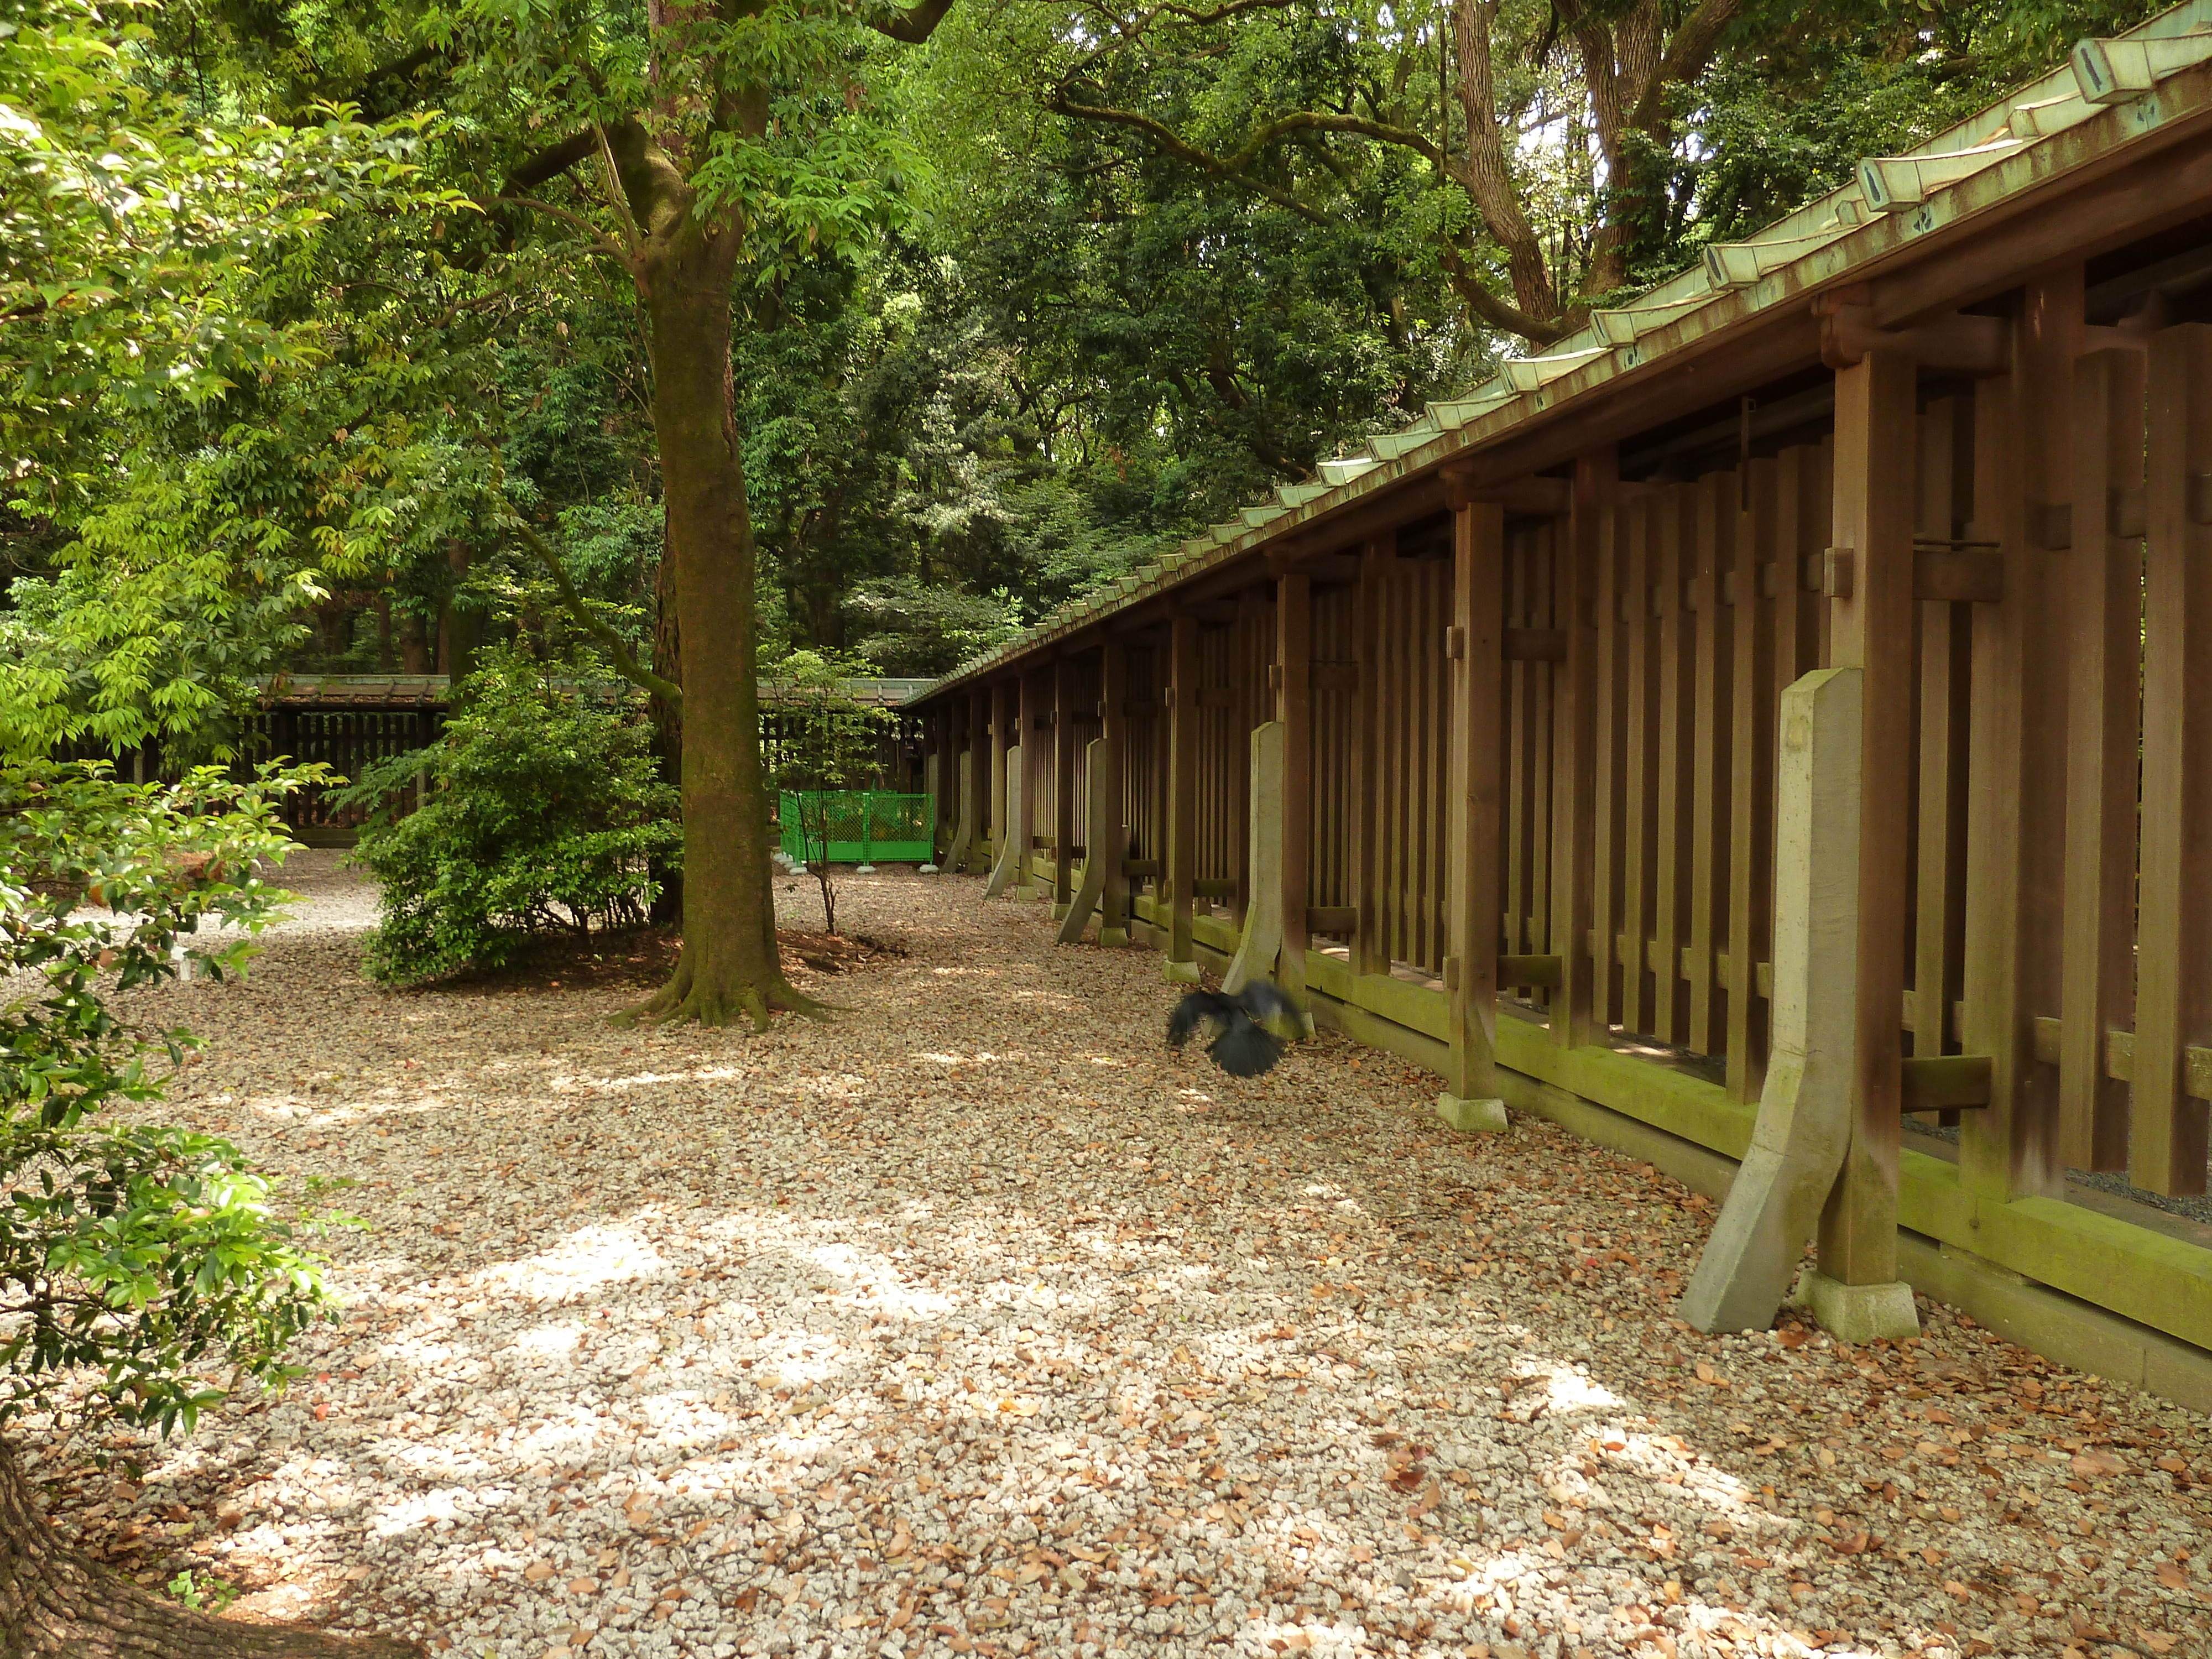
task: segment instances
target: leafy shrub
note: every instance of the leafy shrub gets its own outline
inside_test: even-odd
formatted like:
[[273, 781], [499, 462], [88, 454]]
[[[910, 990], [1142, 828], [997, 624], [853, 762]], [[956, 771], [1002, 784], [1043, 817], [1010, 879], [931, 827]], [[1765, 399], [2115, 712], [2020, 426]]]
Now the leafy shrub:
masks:
[[260, 879], [256, 868], [289, 849], [275, 799], [322, 769], [274, 773], [240, 786], [210, 768], [169, 786], [118, 783], [100, 763], [0, 764], [0, 971], [20, 994], [0, 1007], [0, 1424], [64, 1405], [63, 1380], [94, 1372], [87, 1411], [169, 1432], [222, 1395], [211, 1379], [220, 1370], [274, 1383], [292, 1374], [282, 1354], [325, 1305], [320, 1259], [296, 1242], [298, 1222], [278, 1215], [269, 1185], [229, 1141], [173, 1127], [100, 1122], [101, 1110], [115, 1102], [158, 1100], [164, 1082], [148, 1062], [178, 1067], [198, 1042], [185, 1030], [140, 1031], [110, 1007], [110, 994], [175, 977], [187, 964], [218, 980], [241, 969], [258, 932], [289, 896]]
[[673, 866], [681, 854], [676, 791], [659, 779], [641, 700], [593, 683], [559, 678], [520, 649], [501, 646], [483, 654], [438, 744], [372, 764], [339, 801], [384, 803], [419, 774], [429, 786], [425, 803], [409, 817], [371, 822], [354, 854], [380, 881], [382, 922], [368, 940], [368, 970], [385, 982], [410, 983], [507, 964], [531, 937], [555, 931], [577, 933], [643, 925], [658, 890], [650, 866]]

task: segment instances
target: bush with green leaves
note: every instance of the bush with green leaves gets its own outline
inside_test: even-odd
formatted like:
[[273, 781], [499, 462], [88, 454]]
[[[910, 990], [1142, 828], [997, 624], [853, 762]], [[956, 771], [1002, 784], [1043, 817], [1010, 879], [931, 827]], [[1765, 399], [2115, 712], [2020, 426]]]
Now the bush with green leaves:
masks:
[[103, 763], [27, 761], [0, 764], [0, 972], [11, 988], [0, 1010], [0, 1423], [66, 1407], [171, 1432], [222, 1396], [225, 1379], [278, 1383], [292, 1373], [283, 1357], [295, 1337], [328, 1310], [320, 1257], [301, 1242], [313, 1218], [282, 1212], [269, 1182], [228, 1140], [173, 1127], [112, 1121], [105, 1108], [155, 1100], [198, 1041], [183, 1030], [143, 1030], [117, 1012], [115, 995], [195, 972], [218, 980], [242, 970], [256, 935], [289, 896], [258, 874], [291, 846], [276, 812], [279, 798], [320, 769], [273, 770], [242, 785], [209, 768], [173, 784], [132, 785], [114, 780]]
[[644, 925], [659, 888], [652, 870], [677, 865], [682, 846], [676, 792], [659, 777], [643, 698], [612, 683], [537, 660], [516, 646], [489, 650], [470, 678], [438, 744], [372, 764], [338, 802], [386, 804], [419, 776], [428, 787], [419, 810], [395, 818], [387, 805], [363, 832], [355, 856], [379, 881], [383, 915], [366, 949], [368, 972], [386, 983], [413, 983], [509, 964], [533, 937], [554, 932], [582, 934]]

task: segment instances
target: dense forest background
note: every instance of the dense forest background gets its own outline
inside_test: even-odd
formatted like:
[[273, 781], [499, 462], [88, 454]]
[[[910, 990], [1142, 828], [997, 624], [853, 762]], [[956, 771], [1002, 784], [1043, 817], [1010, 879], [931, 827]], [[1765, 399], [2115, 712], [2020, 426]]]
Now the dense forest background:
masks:
[[[898, 46], [835, 5], [785, 9], [818, 53], [810, 166], [771, 181], [786, 230], [739, 271], [734, 374], [769, 658], [803, 647], [882, 675], [929, 675], [1337, 453], [1573, 328], [1589, 305], [1622, 297], [1844, 180], [1857, 157], [1909, 146], [2055, 62], [2073, 37], [2124, 27], [2156, 8], [2138, 3], [1577, 0], [1161, 0], [1139, 7], [1048, 0], [959, 0], [923, 46]], [[0, 660], [16, 698], [110, 714], [150, 697], [205, 699], [274, 670], [462, 673], [483, 642], [562, 630], [549, 569], [504, 528], [516, 513], [540, 526], [601, 618], [642, 653], [653, 643], [663, 525], [641, 311], [633, 287], [596, 252], [614, 208], [587, 163], [528, 194], [487, 134], [494, 104], [534, 126], [532, 81], [487, 75], [498, 8], [185, 0], [142, 9], [10, 2], [0, 12], [50, 35], [41, 83], [0, 89], [44, 110], [48, 143], [131, 127], [147, 148], [102, 161], [174, 179], [224, 155], [267, 179], [265, 200], [227, 178], [175, 198], [156, 248], [120, 220], [25, 206], [42, 175], [34, 147], [10, 144], [0, 262], [0, 434], [8, 501], [0, 520]], [[628, 8], [582, 7], [574, 21], [619, 43]], [[314, 213], [287, 216], [302, 171], [325, 198]]]

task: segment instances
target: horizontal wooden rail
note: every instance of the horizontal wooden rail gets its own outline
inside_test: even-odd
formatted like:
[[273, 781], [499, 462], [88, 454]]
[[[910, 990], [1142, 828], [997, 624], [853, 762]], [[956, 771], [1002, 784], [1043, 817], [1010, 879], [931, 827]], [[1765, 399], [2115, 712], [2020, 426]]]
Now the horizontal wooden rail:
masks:
[[1212, 899], [1231, 898], [1236, 897], [1238, 884], [1234, 878], [1197, 878], [1191, 884], [1195, 896]]
[[1334, 935], [1348, 935], [1357, 933], [1360, 925], [1360, 913], [1357, 907], [1338, 906], [1334, 907], [1309, 907], [1305, 912], [1305, 924], [1308, 933]]
[[1987, 1055], [1954, 1055], [1905, 1059], [1902, 1063], [1902, 1111], [1908, 1114], [1989, 1106], [1991, 1097], [1991, 1060]]
[[1563, 982], [1565, 964], [1562, 957], [1555, 954], [1530, 954], [1527, 955], [1501, 955], [1498, 959], [1498, 982], [1503, 986], [1542, 988], [1555, 988]]
[[1153, 858], [1125, 858], [1122, 867], [1125, 876], [1152, 877], [1160, 875], [1163, 872], [1162, 860]]

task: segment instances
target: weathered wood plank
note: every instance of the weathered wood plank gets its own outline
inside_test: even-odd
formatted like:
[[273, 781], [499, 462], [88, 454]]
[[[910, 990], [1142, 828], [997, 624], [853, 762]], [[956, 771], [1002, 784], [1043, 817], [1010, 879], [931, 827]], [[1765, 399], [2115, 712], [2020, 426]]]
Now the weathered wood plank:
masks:
[[1627, 520], [1635, 510], [1618, 495], [1618, 451], [1609, 450], [1591, 463], [1595, 473], [1589, 486], [1595, 497], [1595, 593], [1590, 611], [1595, 639], [1595, 705], [1591, 724], [1591, 863], [1589, 933], [1572, 940], [1589, 957], [1591, 1041], [1623, 1015], [1622, 975], [1615, 941], [1623, 933], [1623, 842], [1626, 790], [1626, 644], [1620, 617]]
[[1497, 967], [1496, 899], [1498, 885], [1501, 778], [1494, 740], [1502, 720], [1502, 564], [1504, 540], [1504, 509], [1493, 504], [1454, 502], [1453, 618], [1462, 647], [1449, 664], [1450, 690], [1447, 808], [1449, 894], [1444, 927], [1449, 1054], [1443, 1109], [1449, 1120], [1465, 1127], [1504, 1126], [1495, 1079]]
[[[1911, 974], [1904, 1016], [1916, 1060], [1939, 1057], [1947, 1051], [1947, 1011], [1960, 994], [1963, 969], [1965, 854], [1967, 812], [1966, 746], [1972, 617], [1957, 600], [1967, 597], [1928, 581], [1929, 551], [1916, 552], [1918, 674], [1917, 728], [1918, 757], [1914, 825], [1915, 847]], [[1966, 489], [1972, 489], [1962, 404], [1953, 398], [1933, 402], [1921, 416], [1917, 489], [1917, 534], [1928, 538], [1951, 539], [1960, 529], [1962, 471]], [[1994, 591], [2002, 595], [2002, 560]]]
[[1079, 749], [1075, 727], [1078, 664], [1073, 656], [1063, 656], [1054, 664], [1053, 769], [1054, 877], [1051, 894], [1054, 920], [1064, 920], [1074, 892], [1073, 845], [1076, 837], [1076, 772]]
[[1383, 600], [1386, 578], [1396, 562], [1395, 535], [1370, 540], [1364, 550], [1352, 609], [1352, 645], [1359, 671], [1353, 709], [1354, 732], [1348, 760], [1350, 846], [1350, 902], [1371, 921], [1352, 939], [1351, 954], [1355, 974], [1387, 972], [1388, 930], [1383, 891], [1388, 862], [1381, 842], [1383, 819], [1378, 798], [1381, 756], [1385, 738], [1384, 700], [1389, 690], [1384, 671]]
[[2064, 1169], [2057, 1156], [2056, 1069], [2035, 1057], [2034, 1020], [2060, 1009], [2064, 873], [2065, 635], [2054, 563], [2028, 533], [2043, 501], [2072, 487], [2070, 405], [2083, 301], [2080, 266], [2044, 272], [2027, 283], [2016, 321], [2014, 373], [1976, 384], [1973, 541], [1994, 543], [2005, 560], [2003, 599], [1973, 608], [1970, 809], [1962, 1048], [1992, 1059], [1992, 1103], [1960, 1125], [1960, 1184], [1980, 1198], [2063, 1194]]
[[1604, 1032], [1607, 961], [1592, 957], [1587, 942], [1599, 912], [1597, 848], [1601, 831], [1597, 796], [1606, 754], [1598, 735], [1601, 641], [1611, 632], [1596, 577], [1606, 532], [1605, 495], [1617, 477], [1617, 455], [1607, 449], [1577, 458], [1568, 516], [1556, 539], [1553, 615], [1567, 641], [1567, 653], [1556, 681], [1553, 719], [1553, 796], [1549, 948], [1561, 958], [1561, 976], [1551, 1000], [1550, 1031], [1554, 1045], [1572, 1048], [1600, 1041]]
[[1832, 664], [1862, 670], [1859, 866], [1850, 1144], [1820, 1229], [1820, 1272], [1845, 1285], [1883, 1285], [1897, 1280], [1897, 1203], [1900, 1119], [1901, 1011], [1904, 983], [1909, 848], [1906, 837], [1914, 665], [1911, 653], [1916, 373], [1909, 358], [1876, 349], [1854, 366], [1837, 371], [1833, 544], [1855, 551], [1853, 594], [1830, 603]]
[[1311, 577], [1295, 572], [1277, 578], [1275, 653], [1279, 686], [1275, 717], [1284, 726], [1282, 856], [1280, 906], [1282, 943], [1278, 968], [1279, 983], [1294, 996], [1304, 994], [1309, 938], [1306, 925], [1313, 836], [1311, 656], [1312, 653]]
[[[1779, 465], [1771, 459], [1746, 461], [1735, 542], [1729, 769], [1729, 848], [1726, 940], [1732, 965], [1765, 960], [1771, 949], [1776, 742], [1774, 662], [1778, 611], [1795, 596], [1765, 594], [1758, 573], [1775, 560], [1779, 542]], [[1731, 1100], [1757, 1101], [1763, 1084], [1769, 1035], [1768, 1003], [1757, 992], [1753, 973], [1732, 972], [1727, 985], [1724, 1084]]]
[[1652, 934], [1654, 867], [1657, 856], [1657, 817], [1656, 813], [1657, 665], [1653, 632], [1654, 532], [1661, 501], [1649, 495], [1627, 502], [1628, 533], [1624, 604], [1627, 632], [1623, 796], [1625, 849], [1620, 939], [1605, 941], [1618, 955], [1623, 976], [1623, 1024], [1632, 1033], [1648, 1034], [1656, 1030], [1647, 944]]
[[1695, 655], [1688, 945], [1689, 952], [1687, 1046], [1702, 1054], [1720, 1054], [1726, 1043], [1726, 999], [1716, 985], [1716, 955], [1726, 940], [1732, 822], [1729, 807], [1731, 792], [1739, 787], [1730, 768], [1729, 725], [1733, 715], [1734, 629], [1749, 610], [1723, 601], [1735, 589], [1735, 532], [1740, 505], [1739, 479], [1732, 471], [1704, 477], [1696, 487], [1692, 583], [1698, 606], [1688, 625], [1694, 629]]
[[1652, 1030], [1664, 1042], [1683, 1044], [1688, 1038], [1689, 988], [1682, 972], [1681, 952], [1687, 941], [1692, 887], [1693, 775], [1695, 700], [1694, 625], [1683, 606], [1684, 589], [1692, 568], [1697, 490], [1694, 485], [1671, 485], [1660, 495], [1656, 587], [1656, 719], [1654, 893], [1650, 966], [1654, 975]]
[[[2099, 1052], [2100, 1033], [2134, 1024], [2136, 842], [2141, 702], [2143, 550], [2135, 538], [2097, 534], [2092, 516], [2064, 558], [2061, 584], [2071, 638], [2068, 660], [2064, 912], [2057, 1082], [2057, 1158], [2065, 1167], [2108, 1170], [2127, 1166], [2129, 1091], [2103, 1073]], [[2089, 503], [2142, 487], [2144, 357], [2136, 351], [2105, 350], [2082, 356], [2073, 367], [2073, 501]]]
[[2186, 1049], [2212, 1043], [2212, 697], [2207, 696], [2204, 665], [2212, 637], [2212, 528], [2192, 520], [2188, 501], [2190, 474], [2212, 469], [2212, 326], [2191, 323], [2160, 331], [2150, 355], [2143, 689], [2141, 912], [2133, 1055], [2130, 1180], [2148, 1190], [2171, 1195], [2201, 1194], [2207, 1189], [2208, 1106], [2185, 1091]]

